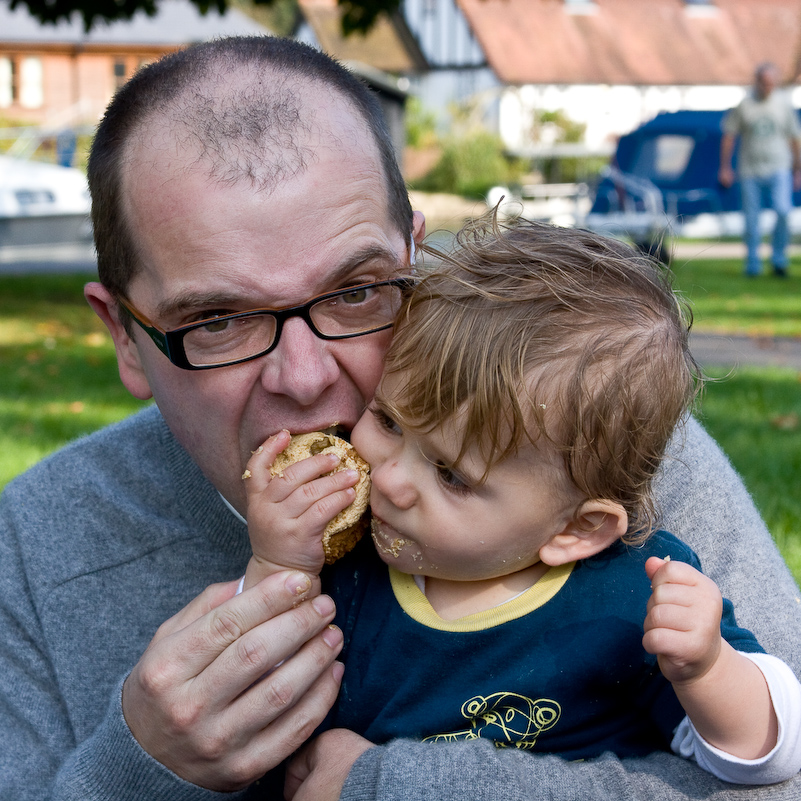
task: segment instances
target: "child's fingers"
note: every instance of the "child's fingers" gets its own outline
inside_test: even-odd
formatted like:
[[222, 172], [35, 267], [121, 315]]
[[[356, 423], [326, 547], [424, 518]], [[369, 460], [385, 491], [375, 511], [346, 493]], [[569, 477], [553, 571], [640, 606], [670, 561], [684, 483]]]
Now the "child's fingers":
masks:
[[[276, 458], [285, 448], [289, 440], [289, 433], [282, 431], [267, 440], [252, 456], [242, 477], [246, 484], [247, 494], [251, 497], [262, 494], [271, 502], [282, 502], [298, 489], [334, 471], [340, 463], [339, 457], [334, 454], [319, 454], [294, 463], [275, 476], [271, 475], [271, 468]], [[341, 478], [334, 487], [321, 488], [320, 492], [329, 492], [340, 488], [343, 484]]]
[[656, 574], [663, 565], [667, 563], [667, 560], [657, 557], [649, 557], [645, 564], [645, 570], [648, 577], [652, 582]]
[[664, 602], [649, 605], [644, 627], [647, 630], [662, 628], [677, 631], [688, 631], [693, 628], [694, 620], [690, 604], [679, 604]]
[[249, 494], [263, 491], [271, 481], [270, 468], [278, 455], [288, 446], [291, 434], [287, 431], [283, 430], [270, 437], [252, 453], [242, 477], [246, 483], [246, 487]]
[[306, 532], [307, 536], [312, 535], [321, 536], [328, 523], [355, 500], [355, 491], [351, 486], [338, 491], [327, 494], [308, 507], [297, 519], [299, 532]]
[[321, 533], [326, 524], [355, 500], [354, 488], [360, 477], [358, 471], [349, 469], [330, 472], [340, 461], [335, 455], [326, 454], [312, 457], [296, 464], [281, 477], [275, 476], [261, 492], [250, 489], [258, 484], [252, 479], [248, 479], [249, 502], [248, 519], [261, 520], [263, 525], [267, 525], [265, 515], [270, 515], [270, 525], [274, 529], [280, 519], [291, 525], [312, 526]]
[[280, 476], [275, 476], [263, 494], [264, 500], [271, 503], [284, 503], [287, 511], [292, 517], [297, 517], [322, 498], [356, 484], [359, 478], [358, 472], [353, 470], [336, 470], [341, 461], [335, 454], [324, 454], [311, 457], [292, 465]]
[[707, 580], [705, 576], [690, 564], [676, 560], [664, 559], [657, 557], [650, 557], [645, 564], [646, 573], [651, 581], [652, 589], [668, 583], [682, 585], [695, 586], [700, 582]]

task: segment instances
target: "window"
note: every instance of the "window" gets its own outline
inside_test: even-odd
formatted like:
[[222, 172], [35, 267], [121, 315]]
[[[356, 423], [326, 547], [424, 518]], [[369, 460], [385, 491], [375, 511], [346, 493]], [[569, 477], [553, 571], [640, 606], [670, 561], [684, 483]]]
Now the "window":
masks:
[[677, 180], [682, 176], [686, 169], [696, 143], [693, 136], [666, 134], [644, 141], [632, 169], [632, 173], [648, 177], [652, 179]]
[[126, 62], [122, 59], [115, 59], [113, 66], [113, 77], [115, 90], [120, 88], [127, 80]]
[[16, 99], [16, 85], [15, 64], [14, 60], [8, 57], [0, 57], [0, 108], [8, 108]]
[[597, 4], [592, 0], [564, 0], [565, 8], [568, 14], [575, 15], [592, 15], [598, 12]]
[[717, 16], [719, 10], [713, 0], [685, 0], [685, 12], [689, 17], [708, 18]]
[[37, 57], [25, 57], [21, 59], [19, 73], [19, 92], [18, 101], [23, 108], [40, 108], [43, 104], [43, 72], [41, 59]]
[[13, 105], [18, 104], [24, 108], [38, 108], [42, 106], [44, 101], [43, 90], [43, 70], [41, 58], [30, 56], [23, 57], [15, 56], [0, 57], [0, 108], [7, 108]]

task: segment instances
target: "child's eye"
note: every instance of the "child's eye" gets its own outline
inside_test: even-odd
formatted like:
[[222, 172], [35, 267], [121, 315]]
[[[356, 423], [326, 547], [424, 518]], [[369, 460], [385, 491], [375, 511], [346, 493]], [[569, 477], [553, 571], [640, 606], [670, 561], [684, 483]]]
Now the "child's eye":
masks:
[[439, 479], [448, 490], [456, 494], [465, 495], [471, 492], [470, 486], [456, 473], [449, 467], [443, 464], [435, 464], [434, 467], [437, 473]]
[[370, 410], [379, 427], [392, 434], [398, 435], [402, 434], [402, 430], [398, 424], [388, 415], [383, 410], [373, 405]]

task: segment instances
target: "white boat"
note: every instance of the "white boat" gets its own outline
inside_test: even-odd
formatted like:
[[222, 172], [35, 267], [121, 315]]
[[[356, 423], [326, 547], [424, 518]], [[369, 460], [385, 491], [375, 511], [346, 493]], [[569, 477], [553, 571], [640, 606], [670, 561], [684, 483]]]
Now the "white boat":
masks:
[[78, 169], [0, 155], [0, 247], [38, 245], [88, 243], [91, 239], [90, 200], [86, 178], [83, 172]]

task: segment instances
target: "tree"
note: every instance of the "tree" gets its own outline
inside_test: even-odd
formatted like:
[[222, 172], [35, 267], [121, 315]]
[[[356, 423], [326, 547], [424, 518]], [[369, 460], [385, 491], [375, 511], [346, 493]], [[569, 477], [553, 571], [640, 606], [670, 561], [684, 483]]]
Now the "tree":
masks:
[[[10, 0], [10, 7], [26, 6], [32, 16], [41, 22], [53, 24], [69, 19], [75, 11], [82, 17], [85, 28], [88, 32], [95, 23], [130, 19], [139, 9], [152, 16], [157, 12], [158, 0]], [[369, 30], [381, 14], [397, 11], [401, 0], [338, 0], [338, 4], [343, 8], [343, 31], [345, 35]], [[224, 13], [229, 5], [229, 0], [191, 0], [204, 14], [212, 8]], [[258, 5], [273, 6], [278, 0], [253, 0]]]

